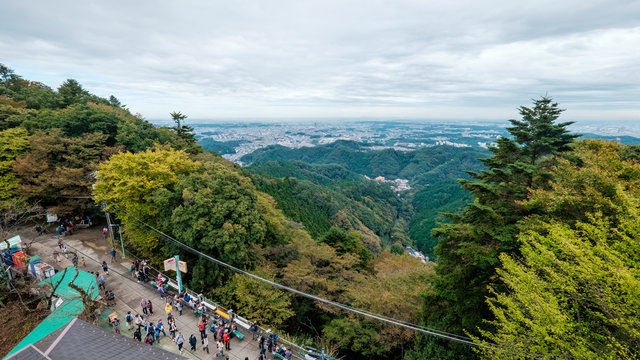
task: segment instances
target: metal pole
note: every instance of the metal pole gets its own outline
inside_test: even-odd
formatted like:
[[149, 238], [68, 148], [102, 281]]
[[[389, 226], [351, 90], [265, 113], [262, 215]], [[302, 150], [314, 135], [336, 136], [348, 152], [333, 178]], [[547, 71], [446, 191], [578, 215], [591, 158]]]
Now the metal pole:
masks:
[[176, 277], [179, 289], [179, 292], [182, 292], [182, 286], [181, 275], [179, 267], [179, 256], [177, 255], [174, 256], [175, 260], [176, 264], [175, 263], [176, 268], [176, 272], [177, 276]]
[[115, 242], [112, 229], [112, 226], [109, 213], [106, 211], [105, 210], [105, 214], [108, 226], [108, 230], [113, 248], [115, 248]]
[[123, 239], [121, 230], [121, 226], [119, 225], [118, 224], [118, 229], [120, 238], [122, 253], [123, 260], [125, 257], [126, 259], [125, 250], [123, 244]]

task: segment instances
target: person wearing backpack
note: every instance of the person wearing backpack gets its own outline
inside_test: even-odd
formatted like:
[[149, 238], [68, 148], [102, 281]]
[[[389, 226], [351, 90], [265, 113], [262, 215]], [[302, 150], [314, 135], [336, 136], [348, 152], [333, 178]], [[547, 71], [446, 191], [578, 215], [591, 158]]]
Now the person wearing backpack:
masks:
[[209, 331], [213, 334], [214, 340], [215, 341], [217, 341], [217, 329], [215, 325], [216, 324], [212, 322], [212, 325], [211, 323]]
[[128, 311], [127, 316], [126, 314], [125, 319], [127, 326], [127, 327], [129, 331], [132, 327], [133, 319], [134, 319], [132, 313], [131, 315], [131, 311]]
[[175, 340], [176, 343], [178, 347], [180, 354], [182, 354], [183, 350], [182, 350], [184, 342], [184, 338], [180, 331], [178, 334]]
[[201, 320], [198, 325], [198, 328], [200, 332], [201, 339], [205, 339], [204, 338], [206, 335], [206, 326], [204, 322], [204, 321]]

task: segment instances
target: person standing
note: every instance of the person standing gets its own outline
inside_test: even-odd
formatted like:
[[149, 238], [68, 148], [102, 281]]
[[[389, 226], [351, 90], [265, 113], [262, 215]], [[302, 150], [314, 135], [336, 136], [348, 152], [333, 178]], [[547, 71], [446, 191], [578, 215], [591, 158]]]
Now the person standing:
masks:
[[107, 239], [108, 231], [109, 230], [105, 227], [104, 229], [103, 227], [102, 233], [105, 240]]
[[141, 332], [139, 326], [134, 332], [133, 336], [134, 340], [136, 340], [140, 342], [141, 340]]
[[203, 339], [206, 335], [206, 324], [201, 320], [198, 324], [198, 328], [200, 332], [201, 339]]
[[115, 248], [112, 248], [109, 254], [110, 254], [111, 258], [111, 262], [113, 263], [116, 259], [116, 252]]
[[115, 333], [118, 334], [120, 333], [120, 321], [116, 316], [112, 321], [112, 323]]
[[146, 305], [147, 303], [147, 309], [149, 313], [149, 315], [153, 315], [153, 307], [152, 303], [150, 299], [148, 299]]
[[105, 278], [101, 275], [98, 279], [98, 285], [99, 289], [105, 290]]
[[82, 255], [81, 260], [82, 267], [86, 267], [85, 257], [83, 256]]
[[176, 302], [176, 307], [178, 311], [180, 316], [182, 316], [182, 312], [183, 308], [182, 300], [178, 299], [177, 304]]
[[148, 315], [147, 303], [145, 299], [143, 298], [140, 303], [140, 307], [142, 308], [142, 312], [146, 315]]
[[190, 339], [189, 337], [189, 342], [191, 347], [191, 351], [194, 353], [196, 353], [197, 338], [196, 338], [194, 334], [191, 334]]
[[127, 327], [129, 331], [132, 327], [133, 321], [133, 314], [132, 316], [131, 311], [128, 311], [127, 316], [126, 314], [125, 319], [127, 326]]
[[228, 332], [226, 330], [223, 335], [223, 339], [226, 351], [230, 351], [230, 337]]

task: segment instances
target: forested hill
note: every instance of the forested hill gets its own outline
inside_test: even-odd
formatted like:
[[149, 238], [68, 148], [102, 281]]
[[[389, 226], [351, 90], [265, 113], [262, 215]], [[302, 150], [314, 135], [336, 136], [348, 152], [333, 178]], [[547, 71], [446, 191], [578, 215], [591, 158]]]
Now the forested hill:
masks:
[[299, 161], [285, 161], [273, 160], [275, 161], [257, 162], [247, 168], [251, 173], [264, 175], [275, 178], [280, 178], [293, 177], [302, 180], [308, 180], [319, 184], [328, 186], [336, 183], [349, 182], [362, 182], [366, 179], [361, 175], [347, 169], [343, 166], [334, 164], [312, 164]]
[[477, 159], [487, 155], [487, 152], [480, 149], [460, 148], [445, 146], [427, 147], [412, 151], [401, 151], [392, 149], [372, 150], [367, 145], [352, 141], [337, 141], [330, 144], [293, 149], [278, 145], [274, 145], [259, 149], [241, 158], [242, 162], [249, 163], [263, 162], [273, 160], [297, 160], [312, 164], [338, 164], [353, 172], [371, 177], [404, 178], [416, 183], [425, 184], [437, 181], [459, 177], [464, 174], [463, 170], [472, 170], [477, 169], [479, 163]]
[[[447, 221], [440, 213], [457, 213], [471, 200], [470, 193], [460, 187], [456, 179], [468, 177], [467, 171], [479, 171], [485, 167], [478, 159], [488, 156], [489, 152], [481, 149], [459, 148], [447, 146], [427, 147], [411, 151], [400, 151], [392, 149], [372, 150], [367, 145], [352, 141], [338, 141], [330, 144], [294, 149], [276, 145], [260, 149], [242, 158], [243, 161], [254, 162], [247, 169], [253, 173], [265, 175], [275, 180], [257, 182], [258, 187], [278, 200], [278, 206], [290, 217], [296, 219], [312, 229], [311, 233], [318, 236], [318, 231], [325, 230], [329, 223], [343, 225], [346, 229], [352, 226], [354, 217], [380, 237], [383, 246], [398, 242], [412, 246], [432, 256], [437, 240], [432, 237], [431, 232], [438, 222]], [[383, 176], [389, 179], [403, 178], [408, 179], [412, 189], [395, 195], [383, 192], [374, 193], [372, 181], [365, 180], [361, 175], [372, 177]], [[367, 199], [365, 203], [377, 216], [373, 218], [368, 212], [353, 210], [359, 208], [361, 198]], [[352, 220], [345, 227], [344, 215], [336, 217], [340, 203]], [[334, 190], [357, 202], [348, 206], [342, 201], [343, 197], [330, 195]], [[357, 188], [364, 196], [354, 200], [350, 195]], [[296, 199], [299, 204], [295, 207], [289, 205]], [[318, 196], [306, 196], [313, 190]], [[395, 220], [389, 218], [389, 214], [396, 214]], [[284, 181], [277, 178], [295, 178]], [[361, 225], [355, 227], [367, 231]], [[294, 179], [311, 181], [306, 183]], [[324, 190], [320, 185], [330, 187]], [[375, 227], [370, 224], [377, 221]]]
[[388, 185], [369, 180], [338, 165], [317, 165], [296, 161], [271, 161], [263, 163], [255, 163], [246, 169], [254, 174], [253, 180], [258, 189], [274, 197], [278, 207], [291, 219], [303, 224], [313, 237], [319, 239], [329, 231], [333, 225], [346, 231], [357, 230], [362, 233], [362, 240], [375, 254], [390, 243], [406, 243], [406, 231], [404, 221], [406, 217], [404, 201], [395, 194]]

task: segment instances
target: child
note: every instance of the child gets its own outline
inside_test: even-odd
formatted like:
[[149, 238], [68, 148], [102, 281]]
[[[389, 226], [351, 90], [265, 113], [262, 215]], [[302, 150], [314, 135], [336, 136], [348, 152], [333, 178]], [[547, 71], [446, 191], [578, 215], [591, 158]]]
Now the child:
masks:
[[83, 257], [81, 257], [81, 263], [83, 267], [87, 267], [86, 266], [85, 258]]

